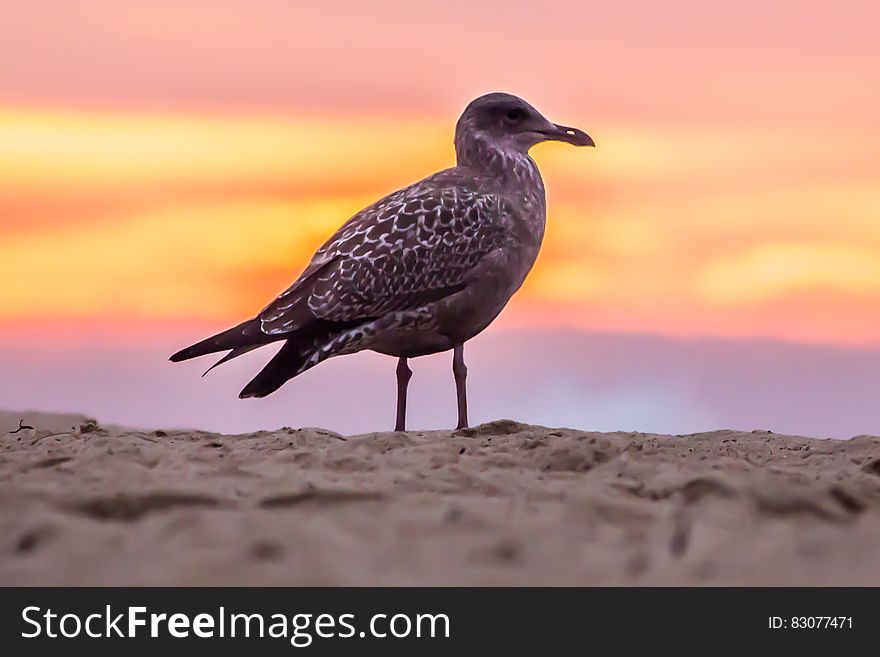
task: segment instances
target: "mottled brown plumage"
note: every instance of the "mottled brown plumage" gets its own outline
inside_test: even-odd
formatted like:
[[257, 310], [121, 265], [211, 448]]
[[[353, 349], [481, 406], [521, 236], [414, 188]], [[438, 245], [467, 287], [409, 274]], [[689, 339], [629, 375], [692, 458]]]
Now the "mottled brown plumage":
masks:
[[550, 123], [525, 101], [507, 94], [489, 94], [470, 103], [457, 124], [455, 143], [458, 164], [385, 197], [352, 217], [317, 251], [301, 276], [254, 318], [172, 355], [171, 360], [178, 361], [218, 351], [231, 350], [215, 366], [266, 344], [284, 339], [285, 345], [241, 392], [242, 398], [267, 396], [292, 378], [327, 358], [368, 349], [398, 357], [398, 430], [404, 426], [408, 358], [455, 349], [454, 369], [459, 401], [459, 427], [467, 424], [463, 344], [490, 324], [524, 280], [537, 255], [544, 234], [545, 204], [543, 181], [527, 149], [540, 141], [555, 139], [578, 145], [594, 145], [586, 133]]

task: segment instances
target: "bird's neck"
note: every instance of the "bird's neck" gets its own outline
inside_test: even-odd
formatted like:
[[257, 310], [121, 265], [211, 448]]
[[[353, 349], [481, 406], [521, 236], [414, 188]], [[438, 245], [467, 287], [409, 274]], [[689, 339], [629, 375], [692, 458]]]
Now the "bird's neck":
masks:
[[524, 271], [528, 271], [536, 256], [544, 235], [546, 215], [546, 202], [543, 182], [536, 164], [525, 151], [513, 149], [506, 149], [478, 139], [472, 139], [465, 141], [456, 141], [457, 164], [478, 176], [492, 180], [502, 194], [517, 205], [521, 211], [518, 215], [522, 242], [530, 244], [534, 247], [528, 259], [528, 266]]
[[521, 187], [530, 187], [543, 193], [543, 183], [537, 166], [527, 152], [514, 148], [509, 148], [477, 138], [457, 140], [456, 145], [457, 163], [459, 167], [467, 167], [480, 171], [493, 178], [497, 178], [504, 184], [512, 184]]

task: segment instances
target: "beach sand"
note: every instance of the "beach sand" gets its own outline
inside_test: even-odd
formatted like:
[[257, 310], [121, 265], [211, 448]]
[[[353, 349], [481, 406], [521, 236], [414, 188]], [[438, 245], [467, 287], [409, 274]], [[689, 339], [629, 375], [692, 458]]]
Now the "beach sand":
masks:
[[[754, 432], [718, 431], [685, 436], [589, 432], [524, 425], [504, 420], [461, 431], [388, 432], [344, 437], [322, 429], [287, 429], [232, 436], [196, 431], [141, 431], [103, 426], [82, 416], [0, 412], [0, 585], [880, 585], [880, 438], [865, 436], [837, 442]], [[12, 433], [21, 417], [36, 429]]]

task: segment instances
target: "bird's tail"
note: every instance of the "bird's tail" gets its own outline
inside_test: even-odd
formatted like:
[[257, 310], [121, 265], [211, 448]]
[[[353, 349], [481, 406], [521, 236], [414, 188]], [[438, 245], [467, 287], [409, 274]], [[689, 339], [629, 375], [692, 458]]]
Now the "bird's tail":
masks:
[[259, 319], [251, 319], [240, 324], [179, 351], [170, 357], [171, 362], [179, 362], [212, 353], [228, 350], [233, 350], [234, 354], [227, 355], [221, 362], [228, 360], [279, 338], [261, 332]]
[[205, 374], [215, 367], [264, 345], [284, 339], [285, 344], [268, 363], [240, 393], [241, 398], [264, 397], [279, 389], [284, 383], [329, 357], [358, 350], [361, 345], [355, 344], [354, 337], [358, 334], [353, 329], [362, 323], [358, 320], [346, 322], [313, 321], [308, 327], [285, 334], [269, 335], [262, 332], [259, 318], [255, 318], [199, 342], [176, 353], [170, 357], [170, 361], [177, 362], [212, 353], [229, 350], [227, 354], [207, 370]]

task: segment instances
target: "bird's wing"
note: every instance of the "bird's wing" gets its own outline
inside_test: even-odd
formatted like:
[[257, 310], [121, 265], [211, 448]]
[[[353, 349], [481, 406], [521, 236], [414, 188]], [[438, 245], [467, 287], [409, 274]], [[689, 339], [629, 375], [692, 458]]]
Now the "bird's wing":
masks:
[[463, 288], [469, 274], [486, 255], [510, 239], [509, 209], [501, 197], [455, 185], [429, 185], [417, 183], [385, 198], [354, 216], [321, 247], [299, 279], [259, 314], [263, 333], [278, 335], [302, 329], [315, 321], [349, 323], [380, 317], [390, 312], [413, 309], [443, 298]]

